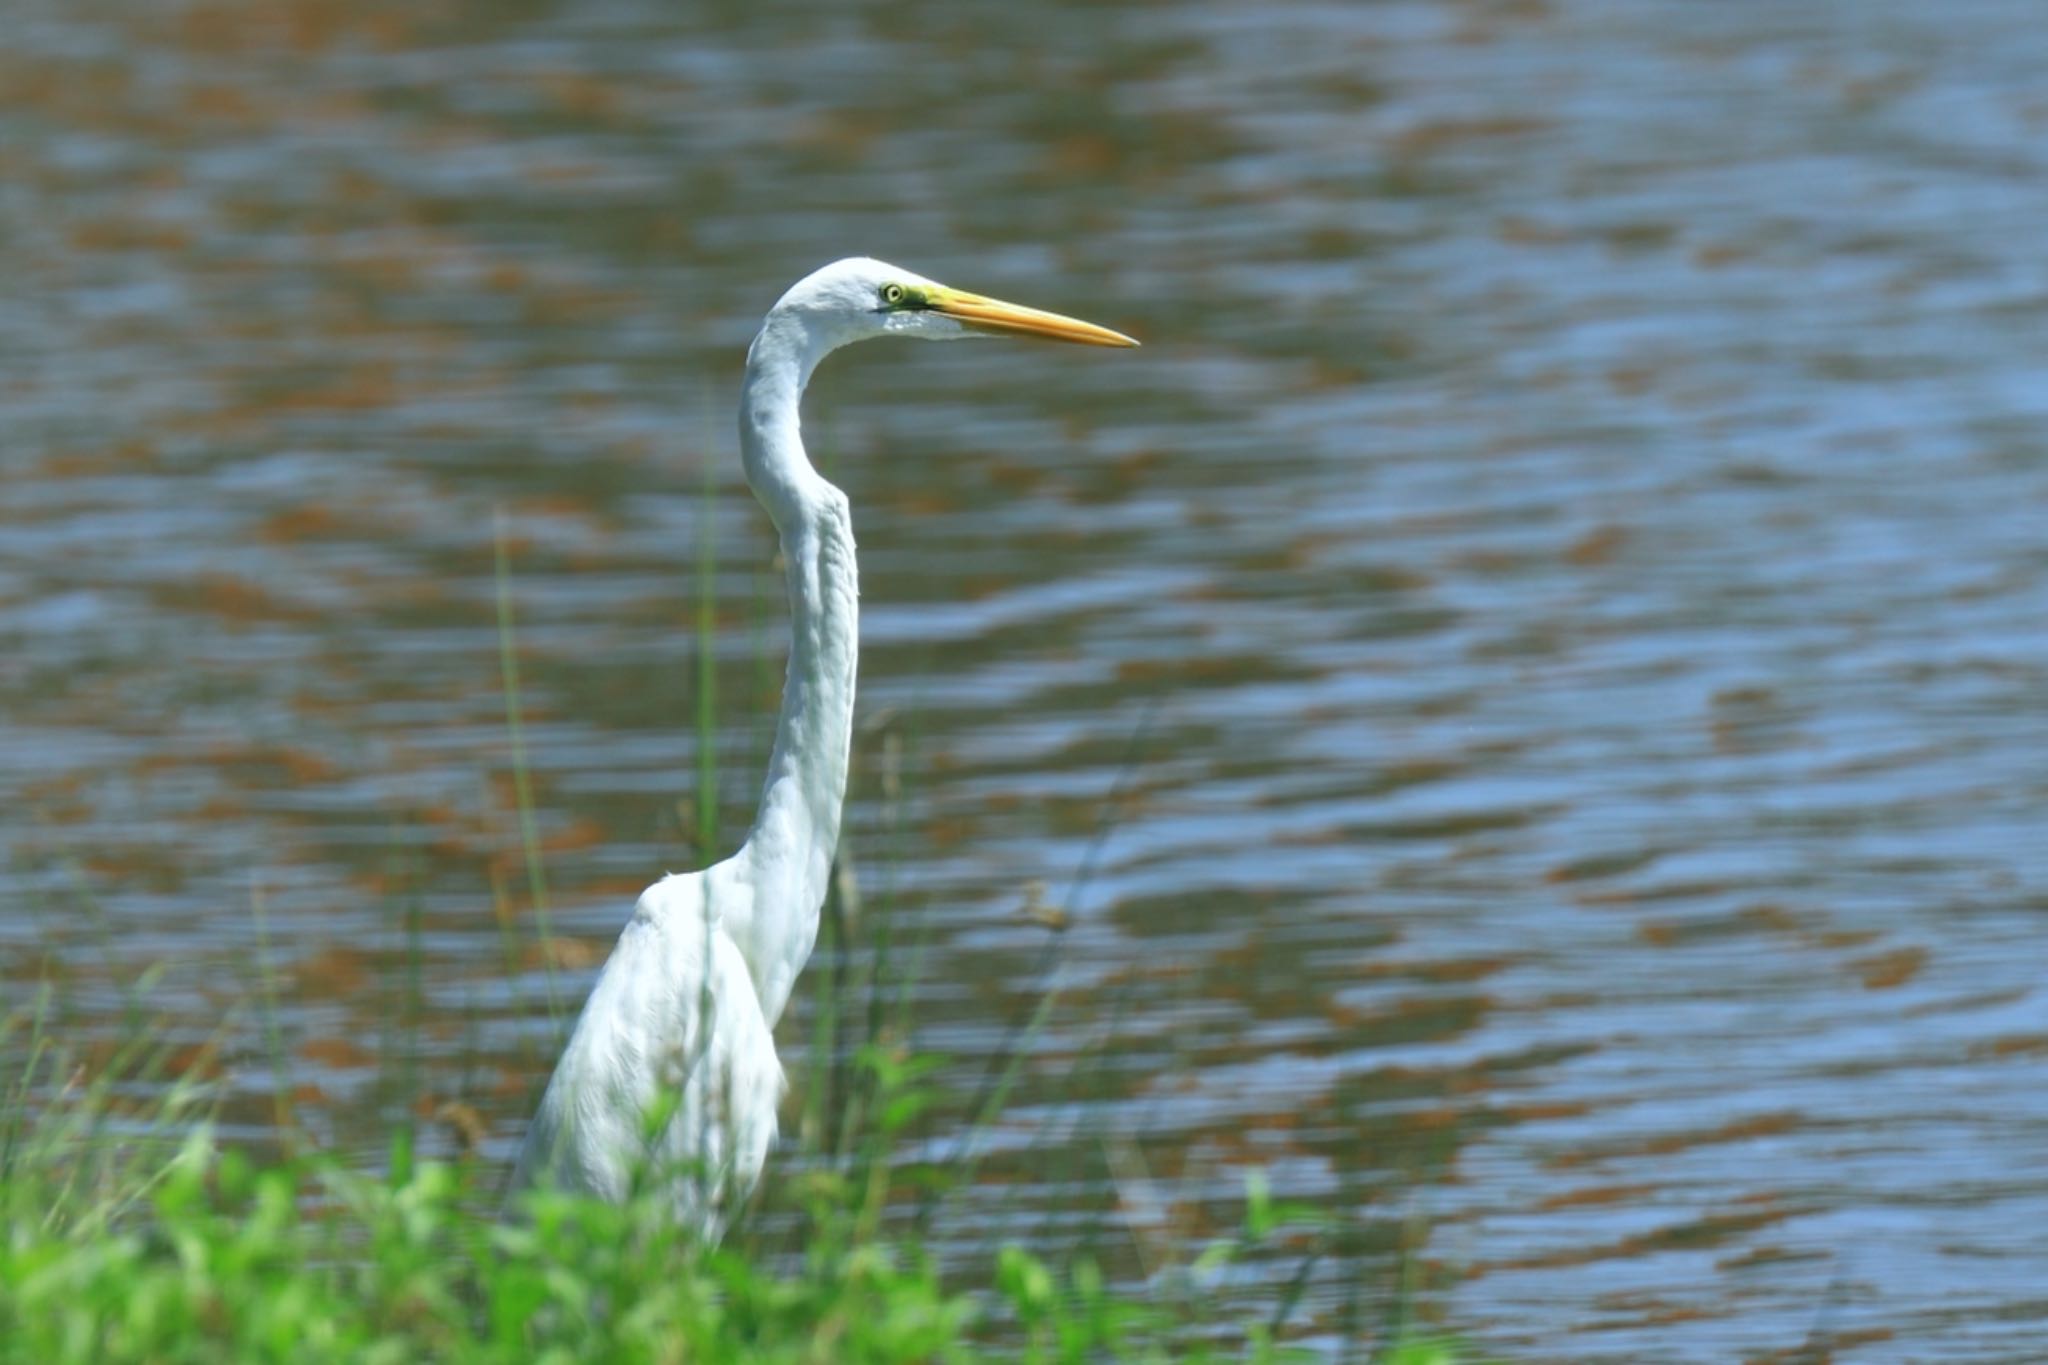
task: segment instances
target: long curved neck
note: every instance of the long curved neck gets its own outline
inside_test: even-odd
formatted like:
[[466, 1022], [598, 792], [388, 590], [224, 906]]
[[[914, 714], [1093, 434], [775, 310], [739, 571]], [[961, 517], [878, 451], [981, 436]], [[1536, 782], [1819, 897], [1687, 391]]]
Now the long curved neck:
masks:
[[800, 439], [799, 404], [803, 388], [830, 345], [814, 340], [795, 319], [771, 315], [749, 353], [740, 409], [741, 452], [748, 483], [777, 526], [787, 575], [792, 648], [759, 812], [736, 860], [752, 884], [751, 913], [733, 925], [770, 1023], [780, 1015], [796, 976], [815, 943], [819, 911], [826, 894], [840, 829], [852, 727], [858, 647], [857, 568], [847, 498], [812, 469]]

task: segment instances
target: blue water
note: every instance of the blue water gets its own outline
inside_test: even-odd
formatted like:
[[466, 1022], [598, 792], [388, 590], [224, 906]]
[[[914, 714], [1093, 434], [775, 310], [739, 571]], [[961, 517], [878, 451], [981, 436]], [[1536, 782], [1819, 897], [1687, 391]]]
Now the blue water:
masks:
[[[699, 16], [606, 0], [479, 18], [408, 5], [29, 6], [0, 55], [0, 431], [1, 980], [61, 979], [79, 1019], [117, 1028], [127, 982], [154, 961], [166, 1036], [201, 1039], [250, 994], [261, 908], [308, 1124], [370, 1160], [389, 1116], [388, 1049], [412, 1048], [428, 1090], [486, 1115], [486, 1161], [508, 1157], [553, 1036], [543, 959], [574, 999], [641, 883], [693, 862], [696, 552], [715, 539], [721, 830], [743, 827], [781, 668], [771, 538], [735, 477], [728, 407], [750, 328], [789, 279], [855, 250], [1142, 335], [1128, 356], [997, 345], [852, 352], [821, 374], [807, 431], [857, 508], [866, 641], [849, 849], [877, 923], [929, 941], [914, 1014], [965, 1086], [1041, 981], [1031, 895], [1059, 905], [1110, 825], [1057, 956], [1067, 993], [950, 1234], [972, 1242], [991, 1222], [1054, 1242], [1128, 1224], [1124, 1271], [1143, 1271], [1154, 1204], [1189, 1238], [1229, 1227], [1248, 1163], [1364, 1230], [1312, 1279], [1301, 1328], [1340, 1354], [1354, 1282], [1378, 1302], [1410, 1237], [1422, 1310], [1517, 1360], [1723, 1361], [1822, 1343], [1844, 1361], [2021, 1359], [2048, 1327], [2048, 487], [2043, 30], [2019, 5], [1535, 3], [987, 8], [918, 4]], [[493, 526], [510, 534], [526, 717], [559, 946], [507, 955], [493, 896], [531, 934], [499, 678]], [[232, 1132], [260, 1136], [272, 1074], [255, 1049], [233, 1075]], [[427, 1016], [392, 1043], [417, 905]], [[809, 1029], [799, 1016], [782, 1041], [801, 1080]]]

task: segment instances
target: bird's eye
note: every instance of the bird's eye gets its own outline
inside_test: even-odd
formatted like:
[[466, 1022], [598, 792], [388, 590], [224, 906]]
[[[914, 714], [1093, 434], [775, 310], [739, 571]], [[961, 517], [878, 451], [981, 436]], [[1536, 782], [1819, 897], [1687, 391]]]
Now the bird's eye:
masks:
[[891, 306], [896, 306], [901, 304], [906, 300], [907, 292], [902, 285], [893, 283], [884, 286], [881, 292], [881, 297], [884, 303]]

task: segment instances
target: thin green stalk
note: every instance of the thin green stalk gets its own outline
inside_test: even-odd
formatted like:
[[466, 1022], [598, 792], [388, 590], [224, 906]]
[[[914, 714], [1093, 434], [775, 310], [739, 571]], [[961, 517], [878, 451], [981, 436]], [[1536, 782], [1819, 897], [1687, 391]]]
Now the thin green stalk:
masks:
[[844, 1125], [834, 1120], [844, 1102], [844, 1055], [838, 1041], [838, 1024], [844, 998], [848, 942], [842, 905], [842, 872], [851, 853], [842, 842], [822, 910], [817, 955], [823, 958], [824, 969], [815, 974], [817, 980], [804, 1120], [821, 1153], [836, 1164], [843, 1152]]
[[701, 859], [707, 864], [716, 858], [718, 827], [718, 778], [716, 748], [716, 666], [715, 643], [716, 574], [716, 537], [711, 517], [716, 495], [715, 470], [707, 453], [703, 463], [703, 484], [698, 521], [697, 601], [695, 638], [697, 658], [696, 741], [697, 752], [696, 835]]
[[[916, 719], [924, 714], [920, 700], [913, 700], [904, 729], [910, 733], [891, 732], [900, 741], [885, 753], [883, 786], [885, 801], [883, 823], [886, 834], [885, 882], [882, 901], [894, 911], [902, 876], [906, 831], [901, 791], [903, 756], [916, 738]], [[929, 916], [919, 916], [912, 928], [909, 961], [896, 975], [894, 995], [889, 1004], [893, 1028], [898, 1036], [908, 1040], [912, 1035], [912, 987], [924, 974], [932, 936]]]
[[1399, 1261], [1395, 1294], [1387, 1307], [1383, 1333], [1384, 1340], [1396, 1347], [1410, 1340], [1414, 1327], [1416, 1303], [1422, 1287], [1419, 1249], [1426, 1240], [1429, 1226], [1422, 1204], [1420, 1186], [1411, 1182], [1409, 1212], [1401, 1224], [1397, 1242]]
[[[173, 1162], [157, 1160], [164, 1143], [158, 1136], [128, 1143], [125, 1147], [110, 1145], [103, 1134], [94, 1134], [94, 1145], [110, 1153], [105, 1159], [108, 1191], [99, 1206], [87, 1213], [92, 1226], [103, 1229], [117, 1224], [173, 1174]], [[218, 1088], [189, 1079], [189, 1073], [171, 1081], [154, 1102], [153, 1121], [160, 1130], [175, 1130], [203, 1100], [217, 1098]], [[157, 1045], [152, 1052], [144, 1038], [137, 1038], [132, 1045], [136, 1053], [148, 1055], [130, 1079], [139, 1086], [154, 1087], [164, 1079], [170, 1054], [169, 1045]], [[201, 1060], [218, 1056], [236, 1022], [232, 1015], [223, 1019], [199, 1050]], [[210, 1112], [200, 1127], [176, 1141], [178, 1151], [211, 1150]], [[95, 1098], [95, 1115], [104, 1118], [110, 1098], [104, 1086]], [[118, 1070], [127, 1071], [124, 1059]]]
[[[863, 1049], [877, 1042], [871, 1030], [863, 1040], [854, 1032], [852, 1013], [858, 999], [854, 974], [854, 926], [864, 919], [858, 866], [844, 838], [827, 902], [831, 915], [834, 943], [831, 973], [831, 1052], [820, 1057], [829, 1057], [830, 1096], [838, 1121], [829, 1146], [834, 1156], [851, 1170], [860, 1154], [856, 1143], [872, 1090], [872, 1075], [853, 1066]], [[879, 959], [870, 954], [869, 972], [880, 971]]]
[[[52, 983], [46, 979], [39, 983], [34, 1008], [30, 1013], [25, 1061], [0, 1113], [0, 1181], [10, 1181], [25, 1150], [29, 1132], [28, 1114], [35, 1078], [51, 1046], [45, 1028], [54, 991]], [[16, 1016], [10, 1016], [0, 1028], [0, 1040], [13, 1032]]]
[[408, 1131], [412, 1128], [414, 1114], [422, 1088], [419, 1069], [420, 1029], [423, 1017], [423, 938], [422, 909], [418, 893], [408, 877], [403, 914], [406, 954], [402, 1016], [406, 1041], [400, 1049], [399, 1127]]
[[764, 604], [768, 594], [765, 582], [764, 561], [757, 561], [751, 570], [748, 615], [749, 648], [754, 660], [754, 675], [747, 709], [754, 722], [753, 737], [757, 755], [765, 755], [772, 740], [772, 713], [768, 703], [777, 693], [775, 662], [768, 648], [763, 624]]
[[[488, 870], [494, 919], [498, 924], [500, 945], [507, 980], [513, 979], [522, 969], [518, 938], [502, 870], [494, 863]], [[536, 1069], [540, 1064], [532, 1037], [522, 1032], [519, 1051], [529, 1070]]]
[[[104, 906], [77, 865], [68, 861], [64, 865], [68, 882], [99, 947], [102, 958], [110, 973], [118, 977], [125, 975], [120, 969], [115, 935]], [[146, 1025], [140, 980], [130, 980], [123, 985], [124, 1024], [131, 1034], [142, 1032]]]
[[[881, 915], [874, 918], [873, 947], [870, 965], [865, 1033], [866, 1046], [881, 1046], [887, 1033], [885, 985], [892, 966], [894, 915]], [[893, 729], [885, 729], [882, 738], [882, 783], [885, 828], [893, 826], [899, 805], [901, 741]]]
[[[701, 438], [701, 486], [697, 520], [696, 606], [694, 639], [697, 667], [695, 722], [696, 759], [695, 834], [699, 862], [707, 866], [716, 860], [719, 828], [719, 801], [717, 756], [716, 597], [717, 544], [712, 512], [716, 502], [717, 485], [708, 420], [712, 399], [707, 389], [698, 406], [706, 427]], [[712, 961], [712, 936], [718, 908], [706, 902], [704, 921], [703, 962]], [[697, 1152], [712, 1151], [710, 1140], [711, 1105], [700, 1109]], [[690, 1174], [699, 1182], [699, 1198], [708, 1198], [713, 1184], [721, 1177], [705, 1163]], [[698, 1007], [702, 1021], [710, 1021], [714, 1009], [708, 972], [700, 984]], [[708, 1026], [699, 1029], [699, 1062], [711, 1039]], [[713, 887], [706, 881], [706, 896]]]
[[513, 760], [514, 783], [523, 850], [537, 930], [542, 943], [550, 1018], [558, 1025], [562, 1019], [551, 949], [553, 935], [549, 918], [546, 886], [522, 721], [511, 580], [509, 535], [502, 505], [494, 510], [494, 545], [497, 615], [501, 680]]
[[[968, 1109], [968, 1119], [947, 1163], [956, 1175], [946, 1188], [956, 1187], [970, 1177], [978, 1162], [973, 1150], [976, 1141], [1004, 1106], [1037, 1037], [1042, 1033], [1059, 995], [1060, 931], [1055, 929], [1046, 942], [1037, 972], [1042, 984], [1039, 998], [1028, 1015], [1013, 1024], [991, 1059]], [[1070, 922], [1080, 897], [1095, 876], [1104, 850], [1118, 822], [1118, 810], [1127, 784], [1139, 766], [1145, 742], [1164, 696], [1157, 692], [1149, 698], [1134, 727], [1096, 829], [1064, 901], [1060, 922]], [[927, 1227], [939, 1201], [935, 1195], [920, 1208], [917, 1224], [920, 1231]], [[1116, 1009], [1120, 1017], [1123, 1002], [1118, 1000]]]
[[1282, 1289], [1280, 1297], [1268, 1319], [1267, 1332], [1274, 1341], [1280, 1339], [1296, 1307], [1300, 1304], [1315, 1270], [1330, 1249], [1327, 1237], [1303, 1257]]
[[275, 968], [272, 964], [266, 904], [261, 883], [251, 878], [251, 903], [256, 939], [258, 982], [263, 1011], [263, 1031], [272, 1073], [273, 1120], [286, 1155], [291, 1155], [294, 1145], [293, 1136], [296, 1126], [292, 1109], [279, 1015]]

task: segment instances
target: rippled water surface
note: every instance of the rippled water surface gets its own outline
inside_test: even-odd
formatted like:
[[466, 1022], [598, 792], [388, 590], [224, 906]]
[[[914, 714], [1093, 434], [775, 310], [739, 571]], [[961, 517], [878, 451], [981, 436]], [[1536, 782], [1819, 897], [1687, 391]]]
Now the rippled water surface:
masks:
[[[787, 281], [854, 250], [1142, 334], [1144, 351], [867, 346], [830, 362], [809, 410], [813, 449], [855, 500], [866, 637], [850, 845], [864, 895], [861, 942], [927, 940], [914, 1015], [966, 1087], [1042, 984], [1046, 934], [1025, 907], [1072, 901], [1059, 1005], [960, 1219], [1058, 1241], [1107, 1225], [1127, 1269], [1233, 1219], [1243, 1163], [1354, 1216], [1346, 1256], [1317, 1269], [1301, 1318], [1334, 1352], [1408, 1244], [1428, 1311], [1520, 1360], [1728, 1361], [1831, 1342], [1839, 1360], [2011, 1360], [2035, 1354], [2048, 1327], [2048, 263], [2048, 32], [2025, 6], [1538, 0], [1302, 5], [838, 6], [23, 0], [0, 50], [0, 830], [0, 973], [13, 1006], [47, 978], [110, 1032], [141, 969], [165, 964], [150, 1003], [193, 1043], [248, 1012], [266, 924], [302, 1121], [372, 1160], [402, 1046], [428, 1099], [474, 1106], [489, 1160], [508, 1157], [554, 1038], [548, 981], [573, 1004], [642, 883], [695, 862], [700, 555], [713, 552], [719, 830], [744, 828], [779, 684], [781, 611], [769, 529], [737, 480], [729, 406], [750, 329]], [[521, 844], [500, 670], [494, 528], [502, 515], [552, 929], [542, 941]], [[272, 1115], [270, 1066], [251, 1049], [228, 1112], [253, 1137]], [[820, 967], [783, 1032], [800, 1084]]]

